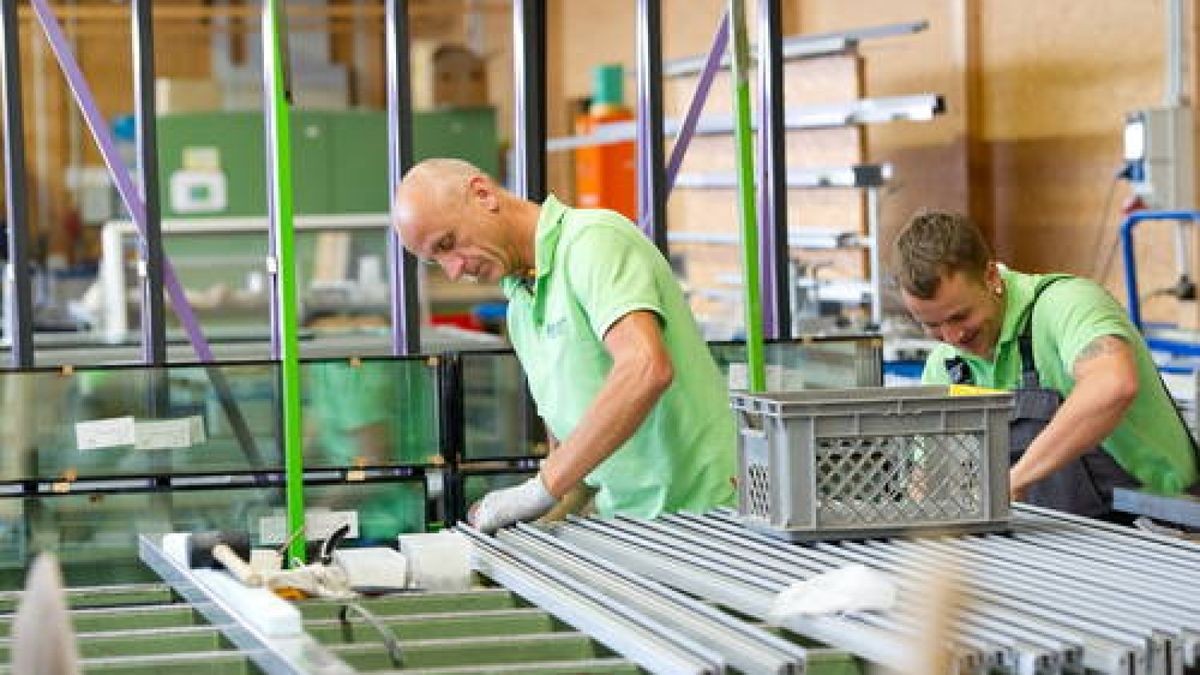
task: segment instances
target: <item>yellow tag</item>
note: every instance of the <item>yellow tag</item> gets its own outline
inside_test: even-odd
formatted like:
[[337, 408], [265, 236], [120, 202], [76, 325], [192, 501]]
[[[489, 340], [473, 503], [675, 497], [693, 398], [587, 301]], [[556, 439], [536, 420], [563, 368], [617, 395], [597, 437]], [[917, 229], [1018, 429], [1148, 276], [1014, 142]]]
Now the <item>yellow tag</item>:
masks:
[[990, 395], [1004, 393], [1006, 392], [1003, 390], [972, 385], [954, 384], [948, 386], [950, 396], [963, 396]]
[[66, 481], [59, 481], [53, 483], [51, 487], [53, 492], [56, 494], [66, 494], [71, 492], [71, 483]]
[[347, 470], [345, 480], [348, 482], [363, 482], [366, 478], [366, 472], [361, 469], [350, 469], [352, 470]]

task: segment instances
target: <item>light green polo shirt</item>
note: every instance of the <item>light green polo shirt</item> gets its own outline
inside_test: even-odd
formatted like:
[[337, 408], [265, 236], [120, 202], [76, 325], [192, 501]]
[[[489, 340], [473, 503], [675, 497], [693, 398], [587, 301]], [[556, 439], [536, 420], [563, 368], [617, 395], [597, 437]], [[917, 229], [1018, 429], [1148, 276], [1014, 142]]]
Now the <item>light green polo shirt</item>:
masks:
[[[1144, 340], [1119, 305], [1106, 290], [1089, 280], [1069, 277], [1051, 284], [1040, 296], [1033, 312], [1033, 344], [1035, 364], [1042, 386], [1055, 389], [1067, 397], [1074, 388], [1073, 364], [1080, 352], [1096, 338], [1109, 335], [1120, 337], [1133, 347], [1138, 373], [1139, 386], [1138, 395], [1118, 426], [1101, 444], [1119, 465], [1151, 489], [1172, 495], [1188, 488], [1198, 478], [1195, 457], [1186, 430], [1164, 388]], [[1019, 321], [1025, 314], [1037, 287], [1057, 275], [1029, 275], [1001, 268], [1005, 291], [1005, 314], [993, 362], [941, 343], [928, 356], [923, 375], [925, 383], [949, 383], [944, 361], [958, 355], [966, 361], [977, 385], [1011, 390], [1019, 387], [1021, 363], [1018, 345]]]
[[566, 208], [551, 195], [542, 206], [536, 234], [536, 278], [531, 281], [507, 276], [501, 285], [509, 301], [507, 319], [509, 337], [524, 368], [539, 413], [557, 439], [569, 438], [604, 382], [613, 364], [602, 338], [611, 326], [630, 312], [644, 310], [657, 314], [674, 370], [674, 380], [633, 436], [586, 477], [585, 483], [598, 490], [595, 503], [602, 517], [617, 514], [647, 517], [677, 510], [700, 511], [734, 503], [736, 430], [726, 386], [667, 262], [653, 245], [630, 221], [613, 211]]

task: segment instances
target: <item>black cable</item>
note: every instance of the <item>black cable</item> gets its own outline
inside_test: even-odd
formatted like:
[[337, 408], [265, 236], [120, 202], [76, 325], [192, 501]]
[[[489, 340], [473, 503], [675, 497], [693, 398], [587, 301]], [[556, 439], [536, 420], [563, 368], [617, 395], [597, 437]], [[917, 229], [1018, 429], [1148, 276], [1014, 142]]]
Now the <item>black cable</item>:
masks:
[[1098, 216], [1095, 227], [1095, 235], [1092, 247], [1092, 267], [1089, 275], [1099, 283], [1103, 284], [1107, 276], [1107, 271], [1111, 262], [1112, 248], [1110, 248], [1109, 254], [1102, 268], [1101, 276], [1096, 276], [1098, 269], [1097, 265], [1101, 255], [1106, 232], [1105, 223], [1110, 210], [1115, 193], [1116, 187], [1124, 173], [1123, 169], [1114, 174], [1109, 184], [1103, 206]]
[[338, 618], [342, 626], [343, 638], [347, 643], [353, 640], [349, 618], [349, 614], [352, 609], [357, 614], [372, 628], [379, 634], [391, 660], [393, 666], [397, 668], [403, 667], [404, 659], [399, 640], [395, 633], [372, 613], [356, 603], [343, 603], [339, 609]]

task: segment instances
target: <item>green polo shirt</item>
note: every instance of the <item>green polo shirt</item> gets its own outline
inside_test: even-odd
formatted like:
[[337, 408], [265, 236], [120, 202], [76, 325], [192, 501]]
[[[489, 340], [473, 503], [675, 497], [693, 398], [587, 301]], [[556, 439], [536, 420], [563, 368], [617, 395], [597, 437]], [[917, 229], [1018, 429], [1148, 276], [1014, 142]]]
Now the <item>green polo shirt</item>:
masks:
[[[1173, 495], [1187, 489], [1197, 478], [1196, 460], [1186, 430], [1166, 392], [1142, 336], [1130, 322], [1120, 305], [1101, 286], [1083, 278], [1066, 278], [1047, 287], [1038, 300], [1033, 313], [1033, 342], [1035, 366], [1042, 385], [1068, 396], [1074, 388], [1073, 365], [1080, 352], [1096, 338], [1109, 335], [1120, 337], [1133, 347], [1139, 382], [1138, 394], [1122, 421], [1101, 444], [1119, 465], [1151, 489]], [[957, 355], [966, 361], [977, 385], [1011, 390], [1019, 387], [1021, 364], [1018, 345], [1019, 321], [1026, 313], [1037, 288], [1055, 276], [1024, 274], [1001, 268], [1005, 291], [1005, 314], [993, 362], [941, 343], [928, 356], [922, 379], [927, 383], [949, 383], [944, 361]]]
[[647, 517], [678, 510], [701, 511], [734, 503], [736, 429], [726, 386], [667, 262], [647, 238], [627, 219], [613, 211], [566, 208], [551, 195], [542, 206], [536, 234], [536, 277], [531, 281], [508, 276], [501, 285], [509, 301], [507, 319], [509, 337], [524, 368], [540, 415], [556, 438], [569, 439], [604, 382], [613, 364], [602, 338], [611, 326], [630, 312], [644, 310], [657, 314], [674, 370], [674, 380], [633, 436], [586, 477], [585, 483], [598, 490], [595, 503], [602, 517], [617, 514]]

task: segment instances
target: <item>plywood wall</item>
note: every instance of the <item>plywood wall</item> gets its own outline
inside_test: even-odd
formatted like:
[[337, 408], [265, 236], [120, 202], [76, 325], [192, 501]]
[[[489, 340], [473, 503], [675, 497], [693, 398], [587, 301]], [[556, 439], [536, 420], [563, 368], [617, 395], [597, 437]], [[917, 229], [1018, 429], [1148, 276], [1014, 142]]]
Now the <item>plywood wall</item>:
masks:
[[[947, 96], [948, 112], [934, 123], [886, 125], [868, 128], [868, 152], [873, 161], [891, 161], [897, 166], [897, 185], [884, 202], [885, 227], [892, 232], [914, 208], [927, 205], [967, 211], [985, 228], [1000, 258], [1017, 268], [1040, 272], [1056, 270], [1095, 276], [1118, 292], [1122, 279], [1119, 260], [1105, 269], [1103, 263], [1112, 248], [1128, 185], [1112, 181], [1121, 161], [1121, 130], [1125, 112], [1161, 104], [1163, 95], [1165, 3], [1159, 0], [1075, 2], [1068, 0], [985, 2], [973, 0], [929, 0], [837, 2], [833, 0], [802, 0], [794, 5], [802, 32], [817, 32], [896, 21], [928, 19], [931, 28], [920, 35], [864, 43], [860, 50], [866, 61], [866, 94], [873, 96], [927, 90]], [[1139, 248], [1144, 290], [1165, 286], [1173, 279], [1174, 253], [1169, 227], [1146, 227]], [[1151, 317], [1172, 318], [1175, 307], [1167, 300], [1149, 306]], [[1190, 42], [1194, 45], [1195, 27], [1189, 24]]]
[[[863, 95], [882, 96], [929, 92], [945, 96], [948, 111], [933, 122], [874, 125], [865, 129], [867, 161], [893, 163], [897, 178], [882, 200], [885, 240], [918, 207], [948, 208], [968, 212], [986, 230], [1000, 258], [1017, 268], [1033, 271], [1059, 270], [1096, 276], [1119, 292], [1122, 277], [1119, 261], [1101, 269], [1113, 243], [1122, 203], [1129, 195], [1128, 185], [1111, 180], [1121, 161], [1121, 129], [1125, 112], [1160, 104], [1164, 90], [1164, 0], [1062, 0], [986, 2], [979, 0], [793, 0], [783, 4], [789, 33], [816, 33], [927, 19], [930, 28], [920, 34], [863, 42]], [[573, 18], [563, 25], [565, 92], [585, 95], [589, 64], [623, 56], [632, 65], [632, 42], [633, 3], [564, 3], [564, 14]], [[704, 52], [726, 2], [664, 0], [664, 16], [675, 19], [666, 35], [667, 57]], [[1168, 284], [1173, 278], [1174, 253], [1170, 227], [1146, 227], [1138, 248], [1146, 290]], [[1151, 317], [1171, 317], [1174, 305], [1161, 299], [1148, 306]], [[1195, 20], [1189, 22], [1189, 59], [1194, 52]]]

